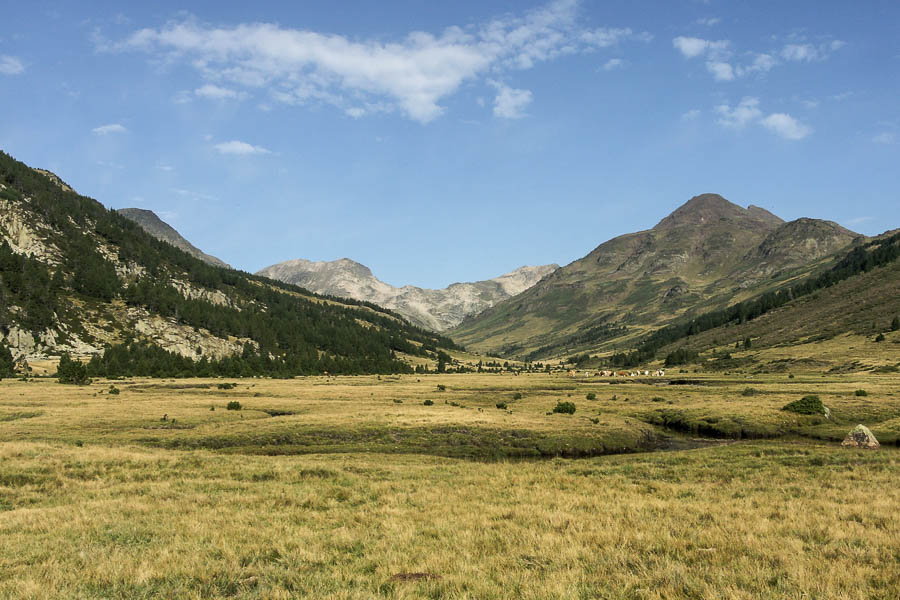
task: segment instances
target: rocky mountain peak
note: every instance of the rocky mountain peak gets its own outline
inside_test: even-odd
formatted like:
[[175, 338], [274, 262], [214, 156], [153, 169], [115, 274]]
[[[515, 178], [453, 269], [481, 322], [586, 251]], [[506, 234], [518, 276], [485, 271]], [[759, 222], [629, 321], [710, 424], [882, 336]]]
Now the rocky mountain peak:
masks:
[[653, 229], [658, 230], [686, 225], [699, 226], [710, 225], [724, 221], [751, 223], [758, 223], [773, 228], [784, 221], [762, 208], [753, 206], [746, 209], [727, 200], [719, 194], [705, 193], [694, 197], [659, 222]]
[[436, 331], [443, 331], [460, 323], [464, 317], [478, 313], [500, 301], [526, 290], [548, 274], [556, 270], [559, 265], [525, 266], [496, 278], [484, 281], [452, 284], [445, 289], [435, 290], [408, 285], [398, 288], [377, 279], [368, 267], [350, 259], [345, 258], [332, 261], [311, 261], [303, 259], [290, 260], [261, 269], [257, 274], [300, 286], [317, 293], [372, 302], [395, 311], [416, 325]]
[[221, 260], [205, 253], [191, 244], [173, 228], [157, 216], [153, 211], [139, 208], [123, 208], [116, 211], [121, 215], [134, 222], [152, 236], [164, 242], [168, 243], [209, 264], [216, 266], [230, 268], [228, 264]]

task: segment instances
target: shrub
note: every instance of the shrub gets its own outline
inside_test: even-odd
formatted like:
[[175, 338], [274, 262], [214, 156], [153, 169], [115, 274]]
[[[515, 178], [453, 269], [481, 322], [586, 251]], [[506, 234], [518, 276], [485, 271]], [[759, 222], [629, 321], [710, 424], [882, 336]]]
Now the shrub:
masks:
[[747, 397], [756, 395], [759, 391], [755, 389], [750, 387], [747, 387], [743, 390], [741, 395]]
[[234, 400], [227, 403], [226, 408], [228, 410], [241, 410], [242, 406], [240, 402], [235, 400]]
[[859, 397], [863, 397], [868, 396], [867, 390], [859, 389], [855, 391], [855, 396]]
[[108, 393], [112, 395], [118, 395], [120, 394], [120, 390], [113, 385], [110, 385], [109, 391]]
[[883, 342], [885, 339], [885, 337], [883, 333], [879, 333], [875, 338], [874, 341], [877, 342]]
[[423, 403], [423, 405], [427, 406], [431, 406], [434, 404], [433, 400], [429, 399], [426, 399]]
[[442, 384], [438, 384], [437, 386], [437, 390], [442, 392], [445, 391], [446, 391], [446, 385]]
[[399, 404], [403, 403], [403, 400], [401, 399], [394, 399], [393, 402], [397, 404]]
[[890, 327], [891, 331], [896, 331], [900, 330], [900, 316], [895, 316], [891, 323]]
[[219, 389], [226, 390], [233, 389], [237, 387], [236, 383], [225, 382], [227, 383], [221, 383], [217, 384], [217, 388]]
[[574, 414], [576, 410], [576, 407], [574, 403], [566, 401], [566, 402], [559, 401], [552, 411], [553, 413], [566, 414]]
[[664, 398], [660, 397], [655, 397], [651, 398], [652, 403], [653, 402], [664, 402], [665, 400]]
[[513, 395], [513, 400], [519, 400], [523, 398], [524, 397], [522, 393], [520, 392], [515, 392]]
[[507, 404], [504, 402], [500, 402], [496, 403], [496, 408], [505, 410], [506, 408], [507, 410]]
[[592, 392], [591, 392], [586, 395], [586, 399], [589, 400], [596, 400], [596, 394]]
[[815, 395], [809, 395], [785, 405], [782, 410], [792, 412], [799, 414], [810, 415], [817, 414], [822, 415], [826, 414], [825, 408], [819, 397]]
[[58, 367], [57, 375], [59, 383], [64, 384], [86, 385], [91, 383], [90, 379], [87, 375], [87, 369], [85, 365], [79, 361], [71, 359], [68, 354], [64, 353], [61, 357]]

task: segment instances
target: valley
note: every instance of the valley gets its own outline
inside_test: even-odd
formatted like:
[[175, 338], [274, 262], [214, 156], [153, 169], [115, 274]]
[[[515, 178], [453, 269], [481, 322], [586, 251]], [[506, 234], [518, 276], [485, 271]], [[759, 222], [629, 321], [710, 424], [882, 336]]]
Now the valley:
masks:
[[[666, 381], [606, 381], [561, 373], [314, 377], [282, 381], [267, 379], [98, 379], [88, 386], [66, 386], [44, 379], [0, 382], [0, 532], [1, 596], [36, 598], [81, 597], [399, 598], [617, 597], [654, 598], [696, 597], [780, 598], [812, 593], [821, 598], [892, 599], [900, 579], [896, 480], [900, 477], [900, 380], [896, 374], [828, 375], [812, 371], [789, 376], [667, 374]], [[840, 448], [840, 439], [858, 422], [868, 423], [883, 445], [879, 451]], [[831, 418], [784, 412], [784, 404], [814, 393], [831, 409]], [[552, 413], [559, 402], [575, 403], [574, 415]]]

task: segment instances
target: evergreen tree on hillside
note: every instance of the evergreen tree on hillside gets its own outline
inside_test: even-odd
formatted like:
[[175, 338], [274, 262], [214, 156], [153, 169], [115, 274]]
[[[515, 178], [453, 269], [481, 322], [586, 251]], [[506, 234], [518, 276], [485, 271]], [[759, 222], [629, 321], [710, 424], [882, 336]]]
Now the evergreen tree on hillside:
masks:
[[87, 374], [87, 369], [85, 365], [79, 361], [71, 359], [68, 353], [64, 353], [60, 359], [57, 372], [57, 376], [59, 383], [66, 384], [85, 385], [91, 382]]
[[0, 378], [5, 377], [10, 377], [14, 375], [14, 364], [13, 357], [8, 347], [4, 344], [0, 344]]

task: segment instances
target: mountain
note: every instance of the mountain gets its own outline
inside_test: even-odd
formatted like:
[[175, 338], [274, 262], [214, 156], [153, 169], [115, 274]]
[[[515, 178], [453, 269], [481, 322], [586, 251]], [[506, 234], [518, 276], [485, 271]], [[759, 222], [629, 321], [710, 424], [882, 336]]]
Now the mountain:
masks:
[[194, 246], [183, 237], [173, 228], [159, 218], [156, 214], [149, 210], [137, 208], [123, 208], [117, 210], [118, 213], [141, 226], [149, 234], [162, 241], [166, 242], [211, 265], [228, 268], [232, 268], [227, 263], [213, 256], [206, 254]]
[[7, 372], [10, 360], [50, 358], [69, 353], [91, 358], [88, 367], [93, 375], [228, 376], [259, 375], [285, 376], [321, 373], [373, 373], [412, 372], [414, 367], [448, 360], [445, 349], [456, 348], [452, 341], [410, 325], [398, 315], [370, 303], [322, 297], [295, 286], [209, 264], [168, 243], [160, 241], [123, 215], [60, 185], [59, 179], [36, 171], [0, 151], [0, 373]]
[[555, 264], [540, 266], [525, 266], [493, 279], [468, 283], [455, 283], [443, 289], [438, 290], [407, 286], [398, 288], [378, 280], [368, 267], [346, 258], [328, 262], [315, 262], [302, 259], [291, 260], [267, 267], [257, 272], [258, 275], [297, 285], [316, 293], [368, 301], [395, 311], [405, 317], [412, 323], [433, 331], [444, 331], [459, 324], [466, 316], [476, 314], [502, 300], [521, 293], [558, 268]]
[[788, 223], [756, 205], [743, 208], [716, 194], [704, 194], [694, 197], [648, 230], [623, 235], [603, 243], [583, 258], [557, 270], [526, 291], [466, 320], [448, 332], [453, 339], [475, 349], [531, 358], [554, 356], [587, 349], [619, 347], [632, 342], [644, 333], [669, 322], [744, 299], [820, 267], [828, 256], [864, 238], [831, 222], [805, 218]]

